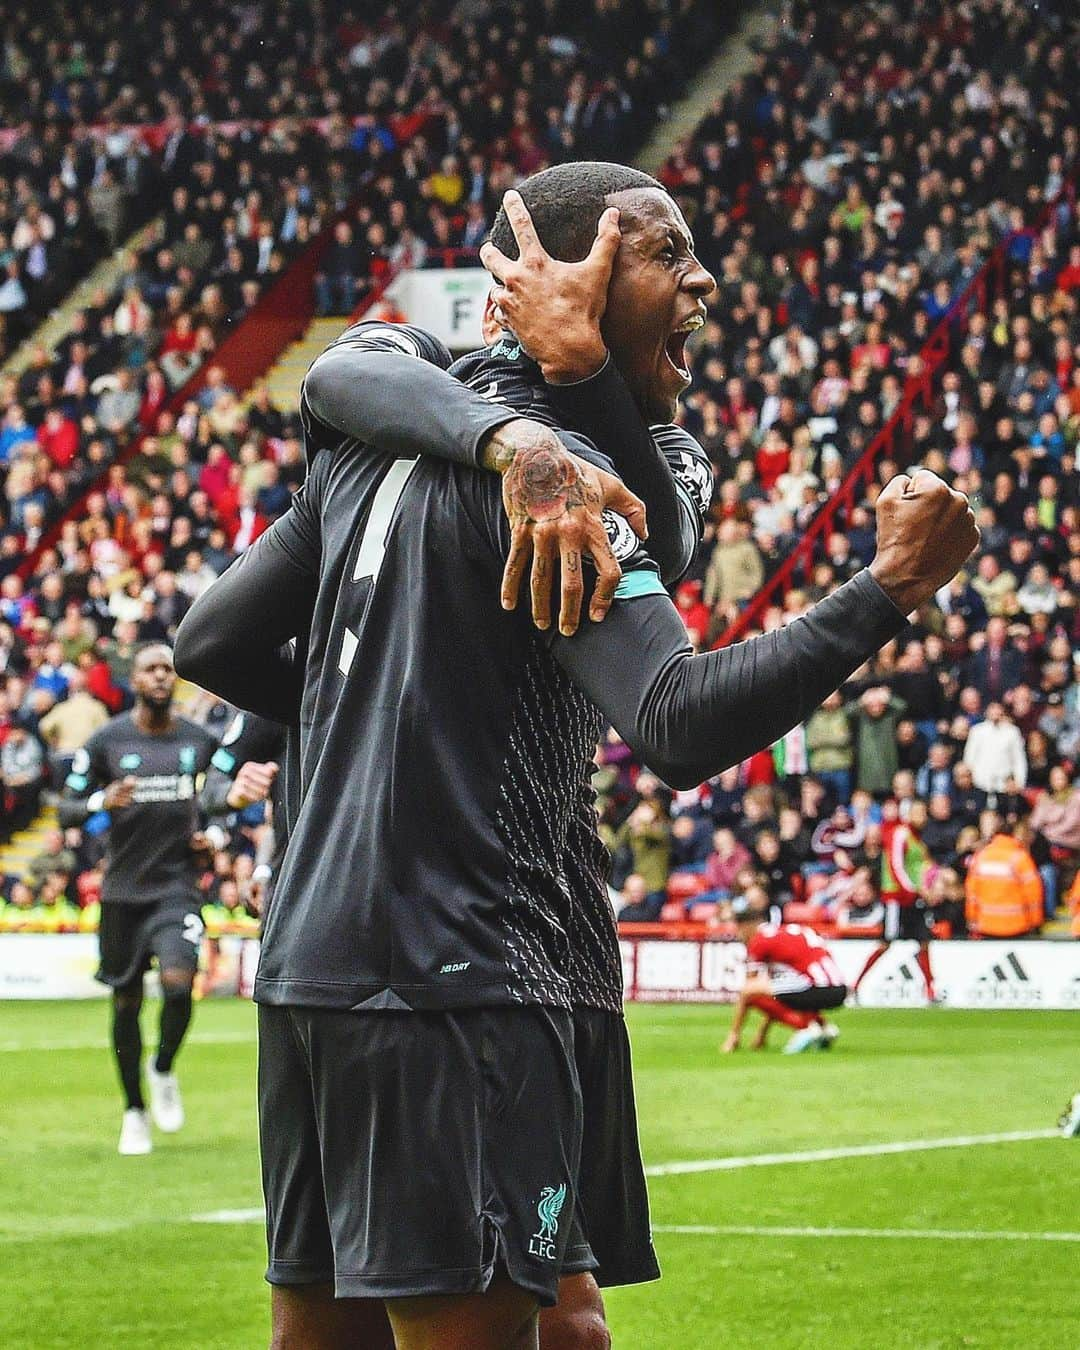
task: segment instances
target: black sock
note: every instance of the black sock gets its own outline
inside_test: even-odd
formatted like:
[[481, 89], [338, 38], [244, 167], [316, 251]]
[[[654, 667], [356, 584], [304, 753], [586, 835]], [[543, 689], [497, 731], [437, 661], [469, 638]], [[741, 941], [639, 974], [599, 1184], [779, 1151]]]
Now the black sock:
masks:
[[163, 1003], [160, 1022], [160, 1040], [154, 1068], [160, 1073], [170, 1072], [191, 1019], [193, 1006], [191, 987], [171, 987], [166, 983], [163, 988]]
[[141, 1006], [141, 997], [117, 996], [113, 1001], [112, 1033], [114, 1049], [127, 1109], [145, 1109], [141, 1085], [141, 1067], [142, 1045], [139, 1017]]

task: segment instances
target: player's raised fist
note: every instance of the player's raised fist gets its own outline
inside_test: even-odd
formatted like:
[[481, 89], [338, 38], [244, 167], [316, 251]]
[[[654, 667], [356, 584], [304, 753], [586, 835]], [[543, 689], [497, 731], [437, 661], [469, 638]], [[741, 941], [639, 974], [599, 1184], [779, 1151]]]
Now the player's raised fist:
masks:
[[966, 496], [950, 488], [941, 478], [926, 469], [916, 469], [911, 475], [901, 474], [890, 481], [876, 503], [877, 529], [877, 552], [869, 570], [901, 611], [910, 614], [954, 576], [979, 543], [979, 532]]

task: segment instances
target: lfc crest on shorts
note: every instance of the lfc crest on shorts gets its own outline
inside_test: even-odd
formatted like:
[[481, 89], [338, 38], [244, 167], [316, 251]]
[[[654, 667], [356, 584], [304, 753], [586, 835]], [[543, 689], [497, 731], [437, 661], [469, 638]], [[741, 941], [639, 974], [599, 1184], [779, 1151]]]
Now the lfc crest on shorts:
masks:
[[557, 1237], [560, 1215], [566, 1198], [567, 1188], [563, 1182], [557, 1189], [549, 1186], [543, 1187], [537, 1207], [539, 1230], [530, 1238], [529, 1249], [530, 1254], [554, 1261], [556, 1255], [555, 1244]]

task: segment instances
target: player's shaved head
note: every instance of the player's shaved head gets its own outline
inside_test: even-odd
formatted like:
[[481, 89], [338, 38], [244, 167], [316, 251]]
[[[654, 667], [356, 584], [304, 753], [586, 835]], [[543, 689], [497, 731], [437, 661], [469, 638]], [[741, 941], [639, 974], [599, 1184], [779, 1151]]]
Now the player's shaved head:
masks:
[[172, 649], [166, 642], [152, 641], [139, 648], [134, 657], [131, 680], [137, 702], [160, 714], [166, 713], [171, 703], [176, 684], [176, 677]]
[[173, 667], [173, 661], [172, 650], [167, 643], [159, 641], [151, 641], [140, 646], [136, 651], [133, 662], [134, 669], [146, 670], [153, 666], [161, 664]]
[[[587, 256], [596, 238], [597, 224], [611, 197], [620, 193], [647, 189], [669, 195], [662, 183], [644, 172], [627, 166], [601, 161], [580, 161], [561, 164], [544, 170], [525, 180], [517, 188], [528, 209], [541, 244], [551, 256], [566, 262], [580, 261]], [[518, 259], [518, 245], [504, 208], [500, 207], [490, 234], [491, 241], [507, 258]]]

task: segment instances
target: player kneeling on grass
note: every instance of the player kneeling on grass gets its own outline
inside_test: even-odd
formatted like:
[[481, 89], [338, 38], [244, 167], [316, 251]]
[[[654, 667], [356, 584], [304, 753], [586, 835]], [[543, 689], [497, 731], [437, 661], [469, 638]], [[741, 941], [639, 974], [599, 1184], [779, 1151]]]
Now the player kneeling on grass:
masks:
[[734, 906], [737, 936], [747, 947], [747, 978], [736, 1005], [733, 1025], [721, 1049], [728, 1054], [738, 1048], [745, 1019], [752, 1008], [762, 1013], [764, 1019], [753, 1043], [753, 1049], [764, 1049], [770, 1025], [779, 1020], [795, 1030], [783, 1051], [793, 1055], [812, 1047], [829, 1048], [839, 1034], [838, 1028], [822, 1016], [823, 1011], [842, 1006], [848, 992], [832, 957], [816, 933], [799, 925], [769, 923], [769, 900], [762, 887], [752, 887]]

